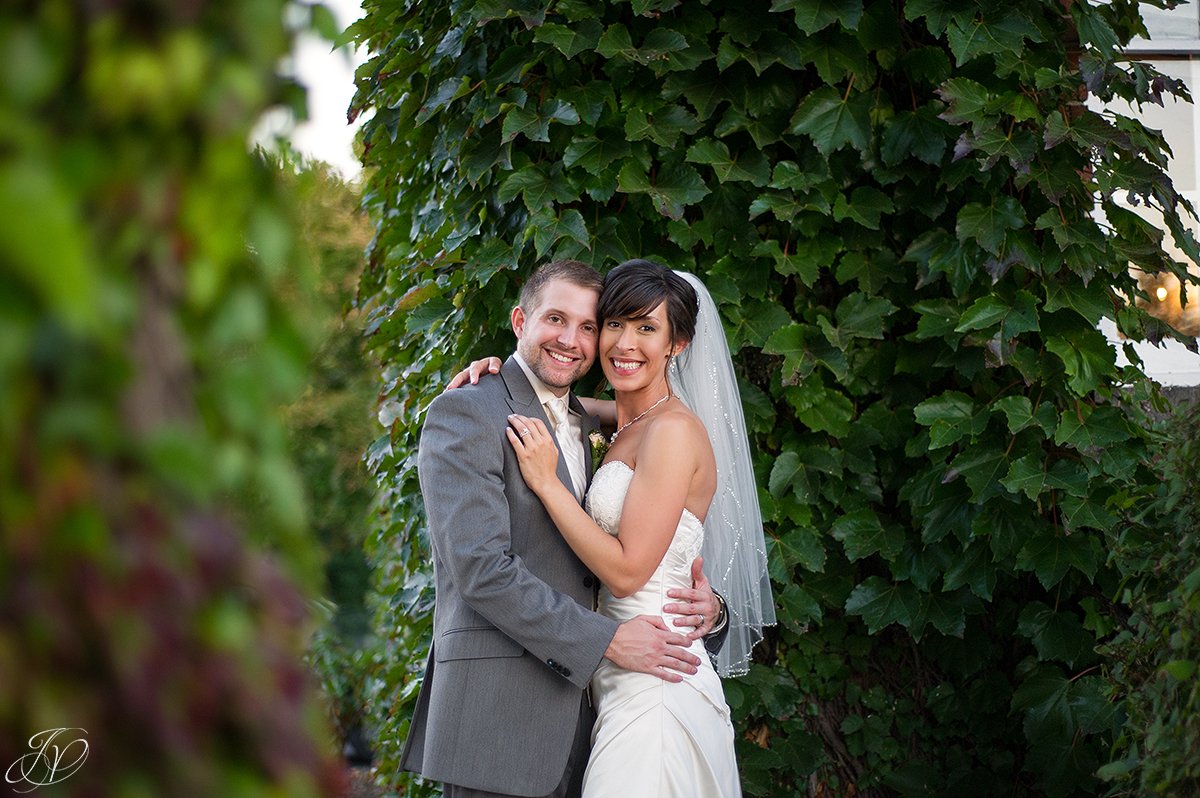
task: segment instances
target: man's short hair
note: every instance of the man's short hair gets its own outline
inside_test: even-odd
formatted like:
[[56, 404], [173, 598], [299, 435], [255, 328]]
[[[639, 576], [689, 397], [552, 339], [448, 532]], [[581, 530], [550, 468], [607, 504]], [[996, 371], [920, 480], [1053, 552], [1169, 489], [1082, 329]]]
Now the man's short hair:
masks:
[[593, 290], [599, 293], [603, 287], [603, 279], [597, 270], [591, 266], [580, 261], [567, 259], [550, 262], [539, 267], [532, 273], [520, 291], [518, 304], [526, 313], [530, 313], [537, 306], [546, 285], [555, 280], [564, 280], [579, 287]]

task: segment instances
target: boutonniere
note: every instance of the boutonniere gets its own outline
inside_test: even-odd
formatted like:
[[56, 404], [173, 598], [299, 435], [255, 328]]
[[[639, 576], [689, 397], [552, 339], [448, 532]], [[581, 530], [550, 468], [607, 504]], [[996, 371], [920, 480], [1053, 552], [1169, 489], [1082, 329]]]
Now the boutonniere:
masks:
[[609, 447], [609, 443], [600, 431], [593, 431], [589, 433], [589, 439], [591, 451], [592, 467], [594, 473], [603, 461]]

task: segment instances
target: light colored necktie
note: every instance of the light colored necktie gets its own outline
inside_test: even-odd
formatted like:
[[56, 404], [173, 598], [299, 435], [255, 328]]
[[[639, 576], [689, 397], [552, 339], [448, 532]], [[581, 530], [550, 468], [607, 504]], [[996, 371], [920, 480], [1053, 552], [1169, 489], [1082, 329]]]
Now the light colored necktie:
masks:
[[567, 397], [556, 397], [545, 402], [545, 407], [566, 462], [572, 483], [573, 491], [577, 499], [582, 500], [586, 478], [584, 472], [584, 453], [582, 443], [573, 431], [568, 419]]

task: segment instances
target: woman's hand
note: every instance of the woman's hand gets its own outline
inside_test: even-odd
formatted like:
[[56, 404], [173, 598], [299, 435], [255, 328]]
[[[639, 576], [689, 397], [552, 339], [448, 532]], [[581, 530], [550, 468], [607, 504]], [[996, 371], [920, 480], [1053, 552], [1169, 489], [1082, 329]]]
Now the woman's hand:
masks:
[[553, 437], [541, 420], [514, 414], [508, 417], [510, 427], [506, 429], [507, 436], [516, 453], [522, 475], [529, 488], [541, 498], [547, 489], [556, 485], [563, 487], [557, 476], [557, 464], [559, 457], [559, 451]]
[[495, 374], [500, 372], [502, 362], [499, 357], [493, 356], [473, 361], [468, 367], [455, 375], [446, 386], [447, 391], [469, 383], [476, 384], [482, 374], [487, 373]]

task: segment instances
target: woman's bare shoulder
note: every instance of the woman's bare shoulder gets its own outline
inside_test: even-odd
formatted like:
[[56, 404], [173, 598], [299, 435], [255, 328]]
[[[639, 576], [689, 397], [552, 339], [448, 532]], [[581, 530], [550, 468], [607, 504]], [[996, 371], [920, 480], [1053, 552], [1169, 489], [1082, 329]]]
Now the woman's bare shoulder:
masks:
[[670, 451], [676, 447], [697, 447], [701, 449], [709, 446], [707, 431], [697, 416], [681, 402], [677, 402], [671, 407], [649, 419], [642, 441], [642, 446], [652, 445], [656, 447], [667, 447]]

